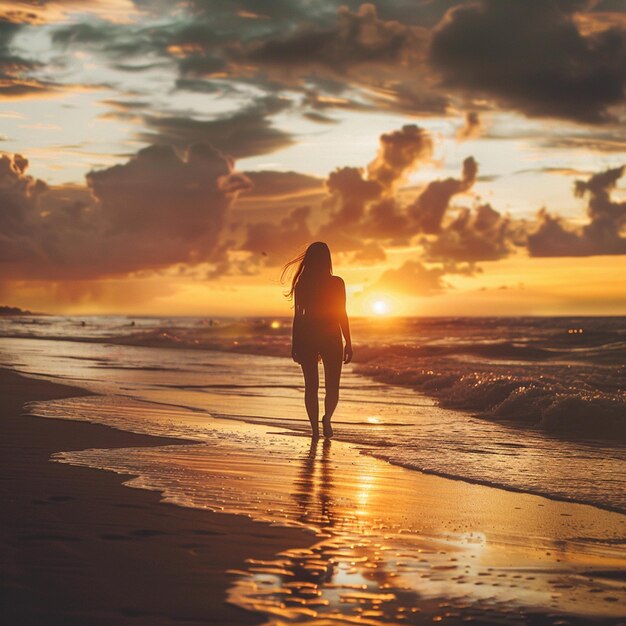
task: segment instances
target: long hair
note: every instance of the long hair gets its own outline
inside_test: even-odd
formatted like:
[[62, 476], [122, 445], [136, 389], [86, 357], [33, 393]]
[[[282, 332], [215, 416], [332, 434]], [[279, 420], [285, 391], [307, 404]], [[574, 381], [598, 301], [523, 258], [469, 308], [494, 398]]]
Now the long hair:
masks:
[[332, 275], [332, 261], [330, 251], [328, 246], [325, 242], [317, 241], [309, 245], [304, 252], [298, 255], [283, 266], [281, 274], [281, 282], [284, 282], [285, 278], [292, 274], [290, 289], [285, 294], [286, 298], [293, 299], [297, 284], [308, 284]]

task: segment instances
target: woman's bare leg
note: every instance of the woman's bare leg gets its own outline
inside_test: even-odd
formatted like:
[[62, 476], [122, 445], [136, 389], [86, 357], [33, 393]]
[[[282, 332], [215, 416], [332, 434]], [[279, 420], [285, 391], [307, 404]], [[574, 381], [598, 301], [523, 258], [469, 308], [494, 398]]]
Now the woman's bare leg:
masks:
[[319, 380], [318, 363], [316, 358], [307, 359], [301, 363], [305, 385], [305, 405], [308, 417], [311, 425], [312, 437], [316, 438], [319, 437], [319, 402], [318, 398]]
[[324, 367], [325, 381], [325, 397], [324, 402], [325, 412], [322, 420], [323, 426], [323, 433], [325, 437], [333, 437], [333, 431], [330, 421], [339, 401], [339, 389], [342, 366], [342, 352], [335, 353], [322, 355]]

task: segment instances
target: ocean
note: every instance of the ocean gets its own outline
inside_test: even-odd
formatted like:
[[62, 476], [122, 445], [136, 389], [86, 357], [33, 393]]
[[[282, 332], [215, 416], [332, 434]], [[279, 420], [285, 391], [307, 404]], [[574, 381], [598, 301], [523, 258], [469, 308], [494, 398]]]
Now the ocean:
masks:
[[[626, 318], [529, 317], [525, 318], [365, 318], [352, 320], [355, 362], [344, 368], [340, 403], [334, 419], [336, 438], [364, 445], [365, 453], [404, 467], [448, 477], [626, 512]], [[184, 408], [195, 417], [191, 420], [171, 415], [165, 425], [162, 416], [140, 424], [112, 410], [84, 410], [82, 418], [146, 432], [202, 439], [209, 416], [305, 432], [309, 428], [302, 400], [303, 386], [299, 367], [290, 360], [290, 320], [286, 318], [229, 319], [225, 318], [77, 317], [32, 316], [0, 318], [0, 364], [82, 385], [113, 399], [121, 397]], [[65, 402], [37, 408], [43, 414], [67, 411]]]
[[626, 599], [623, 570], [626, 559], [626, 398], [624, 392], [626, 341], [624, 318], [524, 318], [354, 319], [352, 325], [356, 360], [344, 368], [333, 441], [311, 442], [304, 406], [301, 370], [290, 358], [290, 319], [281, 318], [236, 319], [36, 316], [0, 319], [0, 365], [31, 375], [87, 388], [95, 395], [29, 404], [26, 412], [48, 418], [86, 421], [128, 431], [179, 438], [182, 444], [152, 447], [59, 451], [51, 461], [117, 472], [129, 487], [158, 491], [169, 504], [245, 515], [258, 522], [299, 527], [312, 534], [310, 548], [287, 549], [266, 562], [250, 557], [240, 569], [230, 571], [229, 602], [265, 615], [268, 625], [391, 624], [475, 619], [479, 623], [620, 624]]

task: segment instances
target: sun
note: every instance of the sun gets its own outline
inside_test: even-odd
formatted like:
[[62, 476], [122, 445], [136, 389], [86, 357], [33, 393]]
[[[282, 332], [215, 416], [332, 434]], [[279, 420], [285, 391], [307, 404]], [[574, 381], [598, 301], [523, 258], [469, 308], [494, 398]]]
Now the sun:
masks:
[[372, 309], [373, 313], [380, 316], [388, 314], [390, 308], [388, 303], [383, 300], [375, 300], [372, 304]]

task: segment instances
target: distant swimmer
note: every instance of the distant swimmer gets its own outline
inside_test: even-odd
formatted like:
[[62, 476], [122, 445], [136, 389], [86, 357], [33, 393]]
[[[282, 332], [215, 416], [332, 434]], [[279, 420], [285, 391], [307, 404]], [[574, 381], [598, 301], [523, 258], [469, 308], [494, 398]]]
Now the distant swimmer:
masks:
[[[287, 263], [283, 268], [282, 279], [295, 267], [287, 297], [294, 299], [294, 315], [292, 331], [292, 359], [301, 365], [305, 384], [305, 405], [314, 438], [319, 437], [319, 403], [318, 396], [319, 382], [318, 361], [320, 356], [324, 367], [325, 383], [324, 413], [322, 420], [324, 437], [333, 437], [331, 419], [338, 403], [342, 363], [350, 363], [353, 354], [348, 317], [346, 311], [346, 293], [344, 281], [338, 276], [333, 275], [330, 250], [325, 242], [315, 242], [308, 246], [305, 252]], [[342, 334], [345, 341], [343, 345]]]

